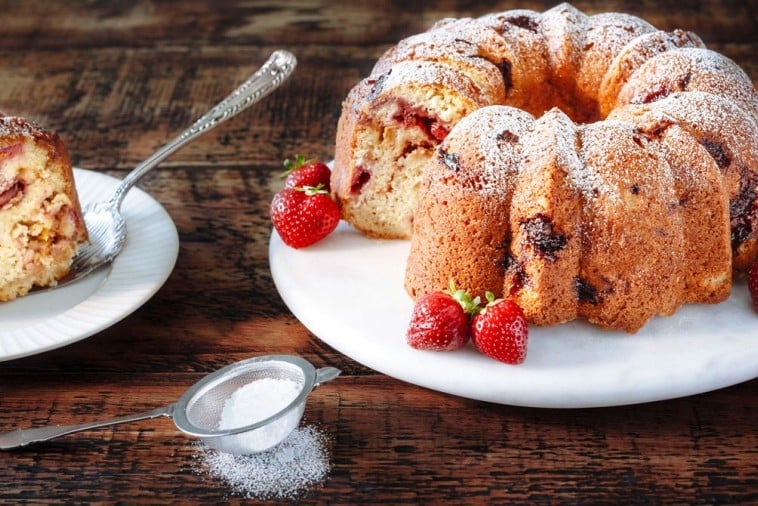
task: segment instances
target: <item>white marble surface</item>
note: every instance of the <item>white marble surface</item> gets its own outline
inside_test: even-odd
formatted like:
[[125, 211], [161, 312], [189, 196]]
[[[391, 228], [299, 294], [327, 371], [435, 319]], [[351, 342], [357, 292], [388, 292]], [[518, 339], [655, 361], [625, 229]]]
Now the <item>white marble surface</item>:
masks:
[[580, 321], [549, 328], [531, 327], [527, 360], [518, 367], [500, 363], [478, 353], [471, 345], [456, 352], [425, 352], [412, 349], [405, 343], [405, 332], [413, 304], [403, 289], [403, 277], [409, 242], [371, 240], [342, 223], [334, 234], [308, 249], [296, 250], [285, 246], [274, 230], [269, 250], [271, 268], [277, 288], [291, 311], [311, 332], [342, 353], [371, 368], [404, 381], [451, 394], [502, 404], [538, 407], [567, 408], [621, 405], [674, 398], [713, 390], [758, 377], [758, 314], [752, 308], [745, 284], [736, 284], [731, 299], [719, 305], [689, 305], [670, 317], [654, 319], [635, 335], [605, 331]]

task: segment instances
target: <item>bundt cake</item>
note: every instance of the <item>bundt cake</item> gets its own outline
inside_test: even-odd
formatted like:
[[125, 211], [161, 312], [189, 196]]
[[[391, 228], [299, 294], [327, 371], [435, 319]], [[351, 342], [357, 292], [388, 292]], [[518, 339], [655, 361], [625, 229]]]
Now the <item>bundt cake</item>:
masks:
[[332, 188], [345, 220], [371, 237], [411, 239], [405, 285], [412, 298], [447, 287], [451, 279], [477, 296], [487, 291], [517, 300], [532, 324], [551, 325], [581, 317], [604, 327], [635, 332], [653, 316], [671, 314], [683, 303], [716, 303], [730, 295], [733, 271], [743, 270], [758, 259], [758, 95], [749, 77], [732, 60], [705, 47], [699, 36], [682, 30], [662, 32], [638, 17], [616, 13], [587, 15], [566, 3], [543, 12], [515, 10], [474, 18], [440, 20], [427, 32], [403, 40], [380, 57], [370, 76], [356, 85], [346, 98], [338, 126]]
[[27, 294], [35, 286], [44, 287], [53, 285], [68, 273], [77, 245], [88, 238], [74, 184], [73, 173], [67, 150], [57, 135], [19, 117], [0, 117], [0, 301], [8, 301]]

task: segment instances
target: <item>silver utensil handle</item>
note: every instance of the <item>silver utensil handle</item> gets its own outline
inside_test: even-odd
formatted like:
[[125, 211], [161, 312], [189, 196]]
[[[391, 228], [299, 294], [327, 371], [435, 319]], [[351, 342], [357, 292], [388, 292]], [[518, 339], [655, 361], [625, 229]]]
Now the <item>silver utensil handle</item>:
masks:
[[25, 429], [18, 429], [8, 432], [0, 433], [0, 450], [7, 450], [23, 446], [32, 443], [45, 441], [76, 432], [108, 426], [124, 423], [155, 418], [162, 416], [172, 416], [175, 404], [171, 404], [146, 412], [114, 418], [110, 420], [90, 422], [79, 424], [59, 426], [53, 426]]
[[111, 199], [110, 203], [119, 207], [126, 194], [137, 182], [144, 175], [177, 150], [196, 137], [238, 114], [252, 105], [258, 102], [277, 88], [293, 71], [297, 63], [295, 56], [286, 50], [276, 50], [258, 70], [228, 96], [209, 111], [183, 132], [133, 169], [123, 180]]
[[323, 367], [316, 370], [316, 377], [314, 385], [314, 389], [322, 384], [332, 380], [341, 374], [341, 372], [339, 369], [332, 367]]

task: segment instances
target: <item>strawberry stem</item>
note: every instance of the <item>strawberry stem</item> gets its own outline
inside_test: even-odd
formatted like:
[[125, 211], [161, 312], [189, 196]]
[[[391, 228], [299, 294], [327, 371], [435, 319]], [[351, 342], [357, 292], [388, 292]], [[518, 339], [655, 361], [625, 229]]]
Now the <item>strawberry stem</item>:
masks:
[[504, 299], [494, 297], [494, 293], [487, 291], [485, 295], [487, 302], [483, 307], [478, 310], [482, 314], [486, 313], [488, 308], [498, 303]]
[[295, 190], [304, 192], [308, 196], [312, 196], [320, 194], [329, 194], [329, 191], [325, 189], [325, 185], [322, 183], [317, 184], [319, 185], [313, 186], [299, 186], [294, 188]]
[[285, 170], [281, 175], [282, 178], [286, 178], [289, 174], [298, 168], [310, 162], [314, 161], [314, 159], [305, 159], [305, 157], [299, 154], [296, 154], [294, 160], [285, 159], [283, 163]]
[[454, 280], [451, 278], [448, 290], [448, 294], [459, 303], [467, 315], [472, 316], [478, 313], [481, 309], [480, 303], [481, 301], [480, 297], [472, 298], [471, 294], [464, 289], [457, 289]]

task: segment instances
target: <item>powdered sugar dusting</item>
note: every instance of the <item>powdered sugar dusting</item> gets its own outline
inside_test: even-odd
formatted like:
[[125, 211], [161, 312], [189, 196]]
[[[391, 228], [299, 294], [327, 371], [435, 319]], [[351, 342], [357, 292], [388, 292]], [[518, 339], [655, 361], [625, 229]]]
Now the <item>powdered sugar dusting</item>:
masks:
[[748, 108], [754, 113], [758, 112], [758, 96], [749, 77], [739, 66], [726, 56], [708, 49], [687, 47], [674, 49], [660, 54], [644, 63], [631, 77], [619, 94], [619, 103], [643, 103], [652, 101], [677, 91], [703, 91], [728, 97]]
[[631, 180], [630, 173], [635, 172], [637, 176], [662, 187], [664, 178], [671, 176], [665, 171], [646, 172], [638, 170], [636, 160], [632, 153], [632, 142], [637, 142], [641, 150], [647, 150], [647, 139], [636, 132], [633, 124], [617, 121], [607, 120], [603, 122], [583, 125], [579, 129], [581, 146], [578, 150], [584, 162], [577, 166], [570, 174], [572, 182], [588, 201], [601, 195], [610, 200], [616, 201], [621, 199], [622, 195], [617, 185], [617, 180]]
[[198, 461], [194, 472], [201, 473], [206, 472], [229, 486], [233, 494], [247, 499], [268, 500], [296, 500], [306, 495], [309, 489], [322, 483], [326, 478], [331, 467], [328, 450], [328, 437], [314, 426], [305, 426], [296, 429], [280, 444], [274, 448], [265, 452], [248, 455], [235, 455], [214, 450], [201, 443], [195, 443]]
[[[503, 191], [505, 180], [520, 169], [522, 139], [533, 127], [534, 117], [525, 111], [507, 106], [490, 106], [476, 110], [459, 122], [449, 135], [446, 144], [452, 152], [457, 152], [463, 160], [478, 160], [477, 167], [470, 175], [477, 178], [480, 191], [487, 193]], [[473, 154], [469, 159], [468, 154]]]
[[[640, 18], [622, 13], [605, 13], [593, 15], [589, 19], [588, 26], [579, 52], [581, 63], [575, 79], [578, 90], [578, 99], [596, 102], [601, 84], [613, 60], [631, 40], [635, 39], [638, 35], [654, 31], [654, 27]], [[585, 107], [593, 107], [588, 103]]]
[[[758, 122], [758, 97], [747, 74], [729, 59], [705, 48], [699, 36], [682, 30], [663, 32], [639, 17], [622, 13], [586, 14], [564, 2], [540, 14], [530, 10], [510, 10], [477, 18], [443, 19], [426, 32], [402, 40], [376, 63], [383, 73], [373, 76], [371, 92], [357, 98], [366, 114], [355, 125], [352, 139], [363, 139], [363, 131], [373, 127], [372, 121], [390, 118], [393, 136], [381, 131], [372, 136], [382, 139], [381, 151], [395, 155], [376, 158], [373, 174], [401, 174], [398, 163], [409, 152], [408, 141], [419, 122], [397, 120], [416, 115], [441, 123], [447, 136], [427, 135], [433, 141], [426, 153], [415, 158], [415, 167], [429, 167], [444, 183], [507, 205], [512, 195], [513, 177], [529, 160], [529, 155], [552, 157], [569, 167], [570, 179], [586, 204], [589, 199], [639, 201], [640, 185], [623, 183], [628, 171], [647, 166], [659, 174], [656, 182], [643, 175], [648, 190], [672, 183], [663, 136], [657, 135], [673, 124], [683, 127], [723, 167], [728, 159], [735, 166], [723, 171], [739, 189], [740, 161], [752, 171]], [[567, 123], [547, 131], [558, 140], [558, 146], [533, 147], [534, 117], [549, 116], [552, 106], [564, 110]], [[646, 98], [632, 108], [618, 97], [630, 76], [638, 77]], [[671, 98], [681, 91], [705, 90], [716, 100], [728, 95], [724, 109], [711, 100]], [[494, 64], [506, 89], [494, 91], [492, 72], [483, 72]], [[665, 61], [666, 68], [647, 78], [640, 71]], [[584, 145], [587, 131], [600, 132], [605, 135], [594, 136], [592, 146]], [[374, 217], [391, 214], [377, 205], [370, 209]], [[698, 55], [681, 65], [676, 55]], [[411, 221], [413, 202], [400, 220]], [[748, 134], [736, 133], [743, 121]], [[593, 123], [605, 118], [622, 123]], [[665, 100], [665, 107], [646, 107]], [[695, 102], [708, 102], [703, 109]], [[512, 104], [522, 110], [497, 104]], [[736, 150], [743, 159], [730, 155]], [[407, 193], [415, 197], [415, 187]], [[736, 121], [729, 118], [734, 109]]]
[[502, 35], [506, 35], [509, 32], [521, 30], [526, 30], [531, 32], [538, 33], [541, 20], [541, 14], [535, 11], [527, 9], [514, 9], [501, 12], [486, 14], [477, 19], [485, 25], [492, 28]]
[[503, 39], [494, 31], [468, 18], [448, 20], [444, 29], [433, 29], [404, 39], [385, 53], [377, 62], [371, 73], [376, 77], [391, 70], [395, 72], [396, 64], [407, 61], [444, 63], [457, 72], [477, 81], [480, 88], [489, 88], [504, 90], [503, 77], [498, 68], [502, 61], [502, 56], [506, 50]]
[[444, 88], [455, 90], [461, 98], [482, 105], [490, 103], [493, 99], [490, 93], [494, 91], [478, 87], [471, 78], [459, 72], [449, 65], [433, 62], [408, 60], [393, 65], [391, 71], [384, 75], [382, 94], [396, 92], [396, 88], [424, 90], [430, 100], [440, 94], [437, 90]]
[[758, 135], [758, 127], [755, 118], [729, 99], [708, 93], [693, 91], [684, 93], [676, 93], [663, 100], [643, 106], [620, 109], [611, 115], [628, 119], [639, 118], [639, 124], [654, 124], [654, 122], [675, 121], [688, 130], [697, 133], [696, 138], [701, 139], [706, 136], [727, 146], [735, 153], [739, 153], [742, 158], [752, 166], [758, 159], [758, 145], [754, 142]]
[[302, 384], [286, 378], [261, 378], [238, 388], [224, 403], [218, 426], [220, 430], [244, 427], [281, 413], [279, 417], [263, 426], [239, 435], [234, 438], [239, 449], [234, 453], [246, 453], [269, 449], [284, 439], [300, 420], [301, 410], [295, 409], [285, 410], [298, 396], [302, 390]]
[[[555, 141], [551, 148], [555, 150], [557, 160], [559, 160], [559, 164], [566, 168], [567, 172], [576, 186], [576, 180], [582, 173], [584, 164], [580, 157], [577, 147], [578, 139], [577, 139], [579, 127], [559, 109], [556, 108], [549, 111], [537, 121], [551, 126], [556, 131], [554, 137]], [[577, 189], [582, 191], [582, 189], [577, 186]]]
[[470, 18], [448, 19], [440, 28], [436, 25], [429, 30], [409, 37], [399, 42], [388, 54], [392, 56], [407, 56], [416, 59], [427, 54], [434, 56], [454, 53], [462, 56], [476, 58], [485, 58], [497, 64], [507, 50], [503, 41], [494, 30]]
[[615, 48], [615, 52], [630, 41], [641, 34], [655, 31], [655, 28], [649, 23], [638, 17], [623, 13], [601, 13], [590, 16], [585, 37], [585, 42], [601, 43], [606, 48], [611, 49]]
[[45, 130], [35, 123], [25, 118], [12, 116], [0, 117], [0, 138], [16, 140], [23, 138], [42, 140], [49, 143], [53, 143], [57, 138], [56, 134]]
[[599, 98], [601, 104], [603, 116], [607, 115], [610, 109], [615, 106], [617, 97], [621, 89], [627, 82], [632, 74], [648, 60], [661, 53], [680, 47], [704, 47], [702, 40], [694, 33], [676, 29], [672, 32], [658, 31], [643, 34], [632, 40], [617, 54], [603, 80], [601, 84]]
[[556, 75], [572, 76], [575, 70], [572, 66], [578, 64], [576, 56], [580, 48], [583, 39], [583, 35], [588, 21], [588, 16], [572, 6], [564, 3], [550, 9], [542, 15], [542, 32], [545, 37], [552, 68], [556, 70]]
[[224, 404], [219, 423], [219, 429], [232, 429], [252, 424], [278, 413], [288, 406], [298, 395], [302, 389], [300, 383], [284, 378], [263, 378], [238, 388]]

